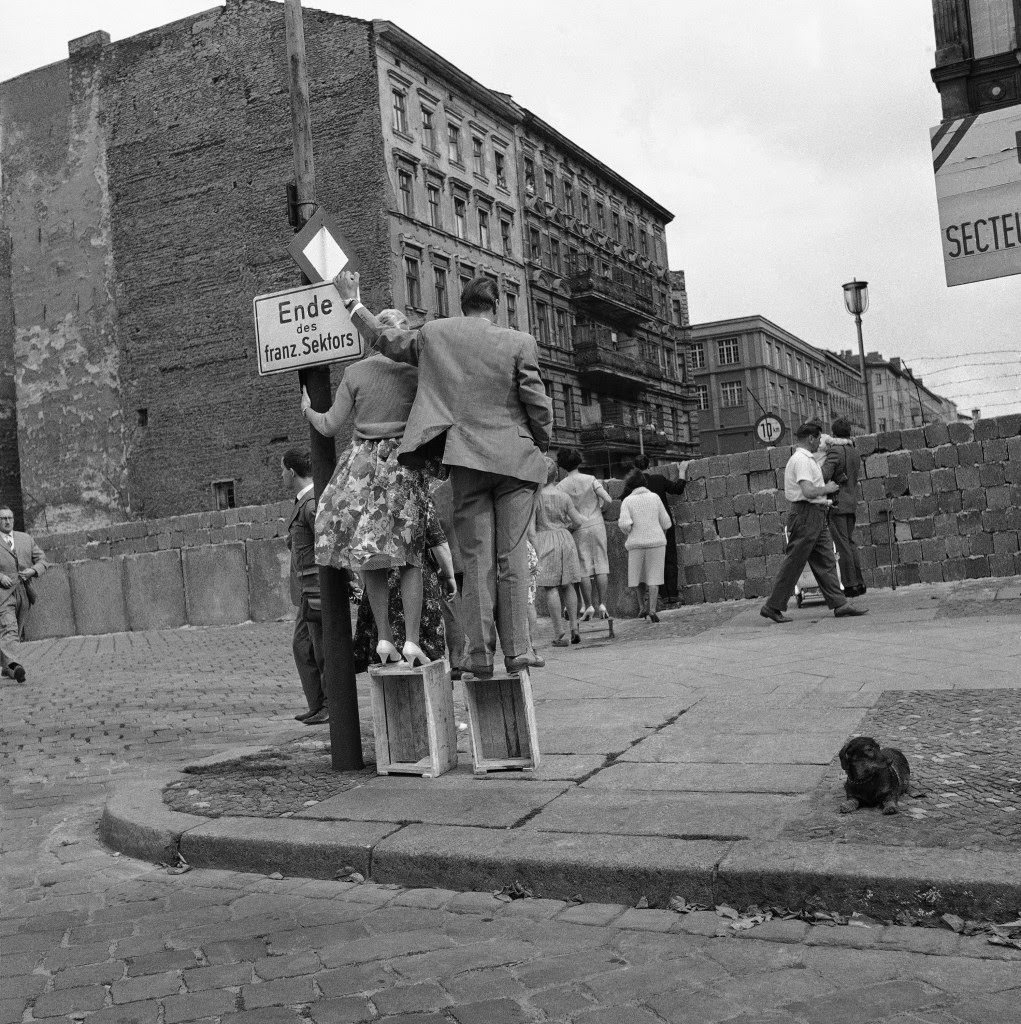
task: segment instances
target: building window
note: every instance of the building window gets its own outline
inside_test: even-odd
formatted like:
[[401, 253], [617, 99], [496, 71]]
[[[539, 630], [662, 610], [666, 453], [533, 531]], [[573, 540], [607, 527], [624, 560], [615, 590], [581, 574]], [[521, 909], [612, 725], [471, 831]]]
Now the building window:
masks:
[[507, 321], [509, 327], [517, 329], [518, 325], [517, 302], [517, 295], [511, 292], [507, 292], [506, 297]]
[[709, 409], [709, 390], [708, 385], [702, 385], [695, 385], [697, 409], [704, 411]]
[[769, 381], [769, 400], [771, 409], [775, 409], [778, 408], [777, 404], [776, 383], [773, 381]]
[[406, 96], [404, 92], [395, 88], [392, 92], [393, 102], [393, 127], [395, 131], [406, 136], [408, 132], [407, 115]]
[[597, 218], [597, 225], [599, 230], [605, 231], [605, 209], [603, 204], [597, 201], [595, 205]]
[[445, 317], [449, 316], [449, 302], [447, 288], [447, 271], [445, 267], [434, 266], [433, 270], [436, 314], [440, 317]]
[[721, 406], [726, 408], [731, 407], [737, 407], [743, 405], [743, 387], [741, 381], [721, 382]]
[[462, 265], [459, 272], [459, 281], [460, 295], [463, 296], [463, 293], [468, 284], [473, 280], [474, 274], [472, 268]]
[[429, 218], [431, 226], [438, 228], [442, 228], [441, 192], [437, 184], [431, 182], [427, 184], [427, 191], [429, 211]]
[[141, 428], [146, 428], [148, 425], [148, 421], [149, 417], [147, 408], [140, 408], [136, 410], [137, 418], [137, 426]]
[[544, 170], [544, 197], [546, 202], [554, 205], [556, 201], [555, 192], [554, 173], [550, 170]]
[[570, 331], [566, 311], [559, 309], [555, 310], [556, 341], [557, 345], [569, 350], [571, 347]]
[[398, 169], [398, 180], [401, 212], [408, 217], [414, 217], [414, 209], [412, 176], [410, 172], [403, 169]]
[[879, 431], [887, 431], [887, 421], [884, 417], [879, 420]]
[[691, 359], [691, 364], [693, 369], [701, 369], [705, 367], [705, 345], [701, 341], [690, 345]]
[[574, 191], [573, 183], [565, 178], [562, 183], [564, 211], [571, 216], [575, 216]]
[[500, 218], [500, 228], [502, 251], [504, 255], [509, 256], [513, 255], [512, 248], [512, 222], [505, 218]]
[[612, 233], [615, 240], [621, 241], [621, 231], [620, 216], [617, 211], [612, 211]]
[[536, 191], [535, 184], [535, 172], [534, 163], [531, 159], [526, 157], [523, 162], [524, 166], [525, 189], [528, 196], [534, 196]]
[[457, 237], [463, 240], [467, 240], [467, 204], [464, 198], [460, 196], [455, 196], [453, 201], [456, 233]]
[[420, 265], [418, 258], [407, 256], [405, 260], [405, 271], [407, 304], [417, 309], [421, 308]]
[[586, 224], [590, 224], [590, 206], [589, 195], [585, 190], [580, 193], [580, 198], [582, 218]]
[[423, 146], [430, 150], [435, 151], [436, 147], [434, 116], [433, 112], [429, 107], [421, 106], [423, 138]]
[[490, 227], [490, 215], [488, 210], [479, 207], [478, 213], [479, 243], [483, 248], [488, 249], [491, 247]]
[[474, 173], [480, 176], [484, 176], [485, 172], [484, 143], [480, 137], [473, 136], [472, 142], [473, 156], [473, 169]]
[[559, 240], [551, 237], [550, 242], [550, 266], [557, 274], [561, 274], [561, 249]]
[[718, 362], [722, 365], [735, 364], [740, 362], [739, 345], [737, 337], [717, 340]]
[[642, 255], [648, 257], [648, 236], [644, 228], [639, 231], [639, 250]]
[[223, 510], [236, 507], [235, 494], [235, 481], [231, 479], [229, 480], [219, 480], [212, 483], [213, 494], [216, 510]]
[[462, 164], [461, 141], [461, 134], [459, 126], [451, 123], [448, 126], [448, 159], [453, 163]]
[[628, 243], [629, 248], [635, 251], [636, 245], [635, 225], [629, 221], [626, 226]]
[[786, 358], [787, 375], [793, 377], [794, 375], [794, 363], [792, 353], [789, 351], [785, 352]]
[[877, 408], [882, 409], [884, 408], [884, 395], [876, 395], [876, 404]]
[[970, 0], [969, 8], [974, 54], [976, 58], [1008, 53], [1017, 47], [1014, 3], [1010, 0]]
[[506, 169], [506, 159], [504, 153], [499, 150], [494, 150], [494, 159], [495, 173], [497, 185], [503, 188], [507, 188]]
[[547, 304], [542, 302], [537, 301], [535, 305], [536, 316], [535, 321], [536, 332], [535, 333], [536, 341], [541, 344], [549, 344], [550, 340], [549, 336], [550, 332], [549, 325], [549, 308]]
[[542, 257], [541, 236], [537, 228], [529, 227], [529, 254], [531, 259], [537, 262], [541, 262]]

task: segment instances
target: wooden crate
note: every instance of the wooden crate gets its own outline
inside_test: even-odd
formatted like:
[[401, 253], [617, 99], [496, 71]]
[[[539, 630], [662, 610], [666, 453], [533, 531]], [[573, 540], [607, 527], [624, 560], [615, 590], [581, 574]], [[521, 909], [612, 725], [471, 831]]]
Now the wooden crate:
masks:
[[478, 774], [503, 770], [528, 770], [539, 766], [540, 757], [534, 708], [528, 671], [513, 674], [499, 675], [485, 679], [462, 679], [469, 724], [474, 771]]
[[457, 732], [454, 714], [452, 685], [445, 661], [437, 660], [422, 666], [413, 667], [405, 663], [394, 665], [369, 667], [377, 768], [377, 774], [412, 774], [430, 778], [437, 777], [457, 765]]
[[606, 619], [596, 619], [580, 621], [578, 630], [582, 640], [582, 644], [611, 640], [615, 638], [614, 621], [611, 617]]

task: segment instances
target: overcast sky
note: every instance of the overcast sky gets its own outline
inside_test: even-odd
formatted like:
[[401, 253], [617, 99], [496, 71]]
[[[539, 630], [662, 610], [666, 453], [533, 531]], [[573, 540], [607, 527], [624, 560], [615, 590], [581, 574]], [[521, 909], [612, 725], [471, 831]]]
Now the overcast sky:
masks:
[[[850, 6], [811, 0], [530, 0], [498, 6], [465, 0], [318, 0], [305, 6], [396, 23], [484, 84], [513, 96], [676, 214], [666, 233], [672, 268], [685, 269], [693, 323], [760, 313], [813, 345], [832, 349], [857, 348], [854, 321], [843, 308], [841, 284], [853, 277], [869, 280], [871, 303], [863, 321], [866, 349], [904, 357], [931, 388], [991, 416], [1021, 409], [1021, 275], [947, 289], [943, 272], [929, 135], [942, 114], [933, 82], [934, 42], [930, 0], [862, 0]], [[36, 0], [32, 3], [1, 0], [0, 80], [66, 57], [68, 39], [102, 28], [116, 40], [213, 6], [215, 0]]]

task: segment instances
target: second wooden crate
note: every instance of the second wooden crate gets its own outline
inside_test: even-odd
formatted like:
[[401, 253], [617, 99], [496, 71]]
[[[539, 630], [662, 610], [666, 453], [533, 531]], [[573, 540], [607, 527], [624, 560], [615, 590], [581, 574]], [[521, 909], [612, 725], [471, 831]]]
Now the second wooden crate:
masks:
[[540, 762], [535, 714], [529, 677], [526, 670], [518, 674], [499, 675], [488, 679], [466, 678], [462, 680], [469, 724], [474, 770], [477, 774], [503, 770], [524, 770], [536, 768]]
[[406, 664], [373, 667], [369, 669], [378, 774], [412, 774], [430, 778], [439, 776], [457, 765], [457, 730], [454, 715], [452, 685], [445, 661], [437, 660], [422, 666], [413, 667]]

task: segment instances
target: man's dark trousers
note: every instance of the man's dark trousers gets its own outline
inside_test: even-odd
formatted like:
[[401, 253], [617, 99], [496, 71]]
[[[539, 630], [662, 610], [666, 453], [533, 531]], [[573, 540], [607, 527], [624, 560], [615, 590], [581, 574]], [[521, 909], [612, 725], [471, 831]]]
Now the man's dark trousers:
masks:
[[324, 648], [321, 622], [306, 618], [307, 603], [304, 596], [297, 610], [292, 646], [293, 655], [309, 711], [315, 713], [327, 703], [322, 685], [322, 677], [324, 673]]
[[837, 572], [832, 540], [828, 526], [828, 507], [820, 504], [801, 501], [792, 503], [787, 520], [788, 539], [784, 561], [777, 576], [772, 593], [765, 603], [767, 608], [780, 613], [785, 611], [806, 563], [810, 566], [829, 608], [836, 609], [848, 603], [842, 593]]
[[861, 589], [864, 583], [858, 550], [853, 541], [853, 534], [856, 523], [856, 514], [831, 512], [829, 519], [830, 528], [837, 550], [840, 568], [841, 580], [845, 589]]

